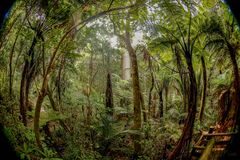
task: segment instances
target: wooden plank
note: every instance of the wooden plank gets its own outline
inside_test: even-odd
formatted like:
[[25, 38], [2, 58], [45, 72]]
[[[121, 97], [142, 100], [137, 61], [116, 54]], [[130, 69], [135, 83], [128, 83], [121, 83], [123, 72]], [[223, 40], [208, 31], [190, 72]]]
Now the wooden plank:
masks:
[[231, 132], [233, 133], [210, 133], [212, 134], [207, 133], [203, 133], [203, 136], [230, 136], [238, 134], [235, 132]]
[[203, 134], [202, 134], [199, 139], [195, 144], [196, 145], [200, 145], [203, 138], [204, 137]]
[[[207, 147], [203, 146], [195, 146], [193, 147], [195, 150], [195, 152], [199, 150], [203, 150]], [[224, 151], [225, 150], [225, 146], [224, 148], [222, 147], [215, 148], [215, 147], [211, 150], [214, 151]]]
[[[215, 140], [215, 145], [226, 144], [228, 144], [230, 141], [230, 139], [224, 139], [222, 140]], [[202, 144], [207, 144], [209, 141], [210, 140], [202, 140]]]

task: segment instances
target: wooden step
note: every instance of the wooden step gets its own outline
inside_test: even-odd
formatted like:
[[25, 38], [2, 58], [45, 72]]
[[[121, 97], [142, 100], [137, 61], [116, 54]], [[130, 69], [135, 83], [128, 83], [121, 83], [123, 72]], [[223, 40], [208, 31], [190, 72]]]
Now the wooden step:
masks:
[[[194, 154], [197, 153], [195, 154], [202, 153], [206, 148], [206, 146], [194, 146], [192, 150], [192, 154]], [[212, 147], [212, 152], [223, 152], [225, 149], [225, 147], [214, 147], [213, 149]]]
[[[202, 134], [197, 142], [193, 148], [191, 152], [191, 156], [192, 160], [199, 159], [203, 153], [209, 143], [211, 139], [214, 139], [214, 144], [212, 149], [211, 152], [217, 155], [219, 155], [223, 153], [230, 141], [232, 136], [237, 134], [236, 132], [226, 133], [214, 133], [202, 132]], [[235, 155], [231, 156], [234, 157], [234, 156]], [[229, 157], [231, 157], [230, 155]]]
[[[229, 141], [230, 143], [230, 138], [229, 140], [215, 140], [214, 146], [215, 145], [228, 145]], [[210, 140], [203, 140], [197, 145], [200, 146], [205, 145], [203, 146], [207, 145]]]

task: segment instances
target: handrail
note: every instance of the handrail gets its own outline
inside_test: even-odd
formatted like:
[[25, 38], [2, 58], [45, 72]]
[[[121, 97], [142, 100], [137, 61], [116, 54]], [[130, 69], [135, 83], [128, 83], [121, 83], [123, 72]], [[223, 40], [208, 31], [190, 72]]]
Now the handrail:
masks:
[[203, 136], [230, 136], [235, 135], [238, 133], [236, 132], [231, 132], [229, 133], [203, 133]]

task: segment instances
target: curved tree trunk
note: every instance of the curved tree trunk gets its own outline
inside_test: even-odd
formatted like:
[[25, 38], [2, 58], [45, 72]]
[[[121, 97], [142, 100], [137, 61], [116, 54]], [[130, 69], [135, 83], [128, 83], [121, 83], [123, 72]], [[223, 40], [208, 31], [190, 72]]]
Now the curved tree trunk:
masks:
[[205, 105], [206, 98], [207, 84], [207, 74], [206, 67], [205, 63], [204, 58], [205, 57], [201, 56], [201, 61], [203, 73], [203, 90], [201, 99], [201, 103], [199, 117], [199, 119], [202, 123], [203, 116]]
[[169, 154], [168, 159], [168, 160], [179, 159], [188, 159], [189, 157], [189, 151], [190, 143], [192, 138], [194, 123], [196, 114], [197, 100], [197, 86], [196, 79], [192, 63], [192, 59], [190, 53], [188, 52], [185, 53], [185, 57], [187, 64], [189, 73], [190, 85], [189, 84], [190, 92], [188, 102], [189, 102], [188, 107], [188, 113], [186, 121], [183, 129], [182, 134], [174, 150]]
[[234, 128], [236, 128], [236, 126], [240, 127], [240, 121], [239, 123], [240, 117], [239, 118], [240, 114], [239, 111], [240, 111], [239, 107], [240, 99], [239, 101], [240, 95], [239, 73], [238, 66], [236, 58], [236, 53], [235, 53], [233, 48], [230, 46], [229, 45], [230, 55], [231, 61], [233, 66], [234, 80], [234, 86], [235, 92], [232, 102], [233, 103], [232, 106], [236, 108], [234, 110], [236, 111], [234, 117], [234, 124], [235, 124]]
[[233, 67], [234, 81], [234, 93], [233, 95], [231, 107], [234, 107], [235, 114], [233, 118], [234, 122], [234, 126], [233, 127], [234, 131], [237, 131], [237, 134], [231, 138], [231, 142], [227, 149], [226, 153], [223, 157], [223, 159], [229, 159], [228, 157], [228, 153], [236, 153], [236, 157], [240, 158], [240, 147], [239, 149], [240, 141], [240, 110], [239, 105], [240, 99], [239, 101], [240, 95], [239, 73], [238, 66], [236, 57], [236, 53], [233, 47], [227, 41], [227, 46], [229, 50], [229, 53], [231, 61]]
[[41, 107], [44, 99], [47, 94], [47, 90], [48, 84], [49, 75], [46, 75], [44, 78], [40, 92], [37, 98], [36, 106], [35, 108], [34, 125], [34, 130], [36, 141], [37, 144], [40, 149], [42, 149], [42, 147], [40, 137], [39, 125], [40, 115]]
[[59, 111], [54, 100], [52, 91], [51, 90], [49, 84], [47, 87], [47, 94], [52, 107], [54, 111]]

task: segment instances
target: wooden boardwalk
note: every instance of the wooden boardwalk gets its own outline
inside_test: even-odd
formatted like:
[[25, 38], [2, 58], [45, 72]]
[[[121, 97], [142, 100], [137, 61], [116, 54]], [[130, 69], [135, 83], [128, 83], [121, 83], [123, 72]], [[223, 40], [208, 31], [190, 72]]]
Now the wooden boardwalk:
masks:
[[191, 152], [191, 159], [194, 160], [200, 159], [200, 157], [205, 153], [206, 147], [208, 151], [209, 150], [210, 150], [208, 159], [215, 160], [219, 159], [224, 152], [232, 137], [233, 136], [237, 134], [235, 133], [213, 133], [213, 129], [211, 127], [208, 133], [203, 131], [199, 139], [195, 144]]

